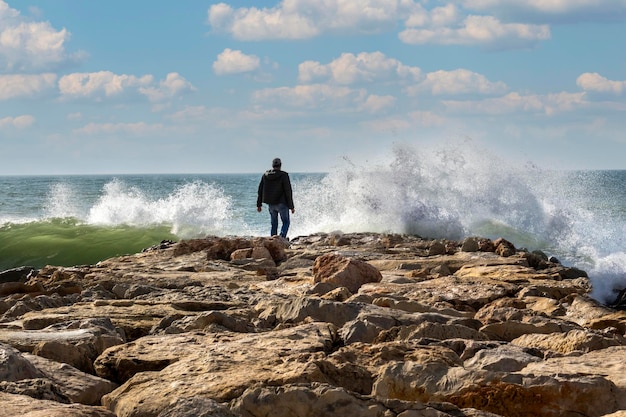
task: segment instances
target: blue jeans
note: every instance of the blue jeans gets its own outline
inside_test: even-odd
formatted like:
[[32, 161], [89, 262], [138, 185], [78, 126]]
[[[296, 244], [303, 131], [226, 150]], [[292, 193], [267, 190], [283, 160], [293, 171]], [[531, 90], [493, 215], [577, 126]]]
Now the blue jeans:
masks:
[[271, 236], [277, 235], [278, 225], [278, 217], [280, 214], [282, 225], [281, 229], [280, 236], [285, 238], [290, 225], [289, 209], [286, 204], [281, 203], [277, 204], [269, 205], [269, 211], [271, 219]]

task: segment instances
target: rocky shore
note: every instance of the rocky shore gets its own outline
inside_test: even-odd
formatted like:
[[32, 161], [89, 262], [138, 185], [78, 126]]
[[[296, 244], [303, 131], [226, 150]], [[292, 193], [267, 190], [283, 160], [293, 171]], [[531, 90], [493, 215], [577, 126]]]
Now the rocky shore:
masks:
[[530, 252], [504, 240], [469, 238], [461, 242], [425, 239], [404, 235], [331, 233], [299, 237], [288, 243], [278, 238], [213, 237], [177, 242], [165, 242], [141, 253], [109, 259], [90, 266], [62, 267], [48, 266], [37, 271], [24, 268], [0, 274], [0, 417], [116, 417], [313, 417], [326, 416], [347, 417], [626, 416], [626, 312], [601, 305], [589, 297], [590, 285], [586, 272], [566, 266], [540, 252]]

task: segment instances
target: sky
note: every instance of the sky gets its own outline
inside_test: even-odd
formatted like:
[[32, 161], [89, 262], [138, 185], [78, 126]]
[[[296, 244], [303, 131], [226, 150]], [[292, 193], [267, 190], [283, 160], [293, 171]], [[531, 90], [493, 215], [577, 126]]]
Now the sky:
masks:
[[273, 157], [282, 157], [284, 170], [295, 172], [328, 172], [342, 160], [357, 164], [375, 164], [388, 158], [401, 144], [417, 150], [446, 145], [483, 148], [513, 160], [550, 169], [626, 169], [626, 0], [293, 0], [275, 1], [55, 0], [0, 0], [0, 175], [259, 172], [269, 168]]

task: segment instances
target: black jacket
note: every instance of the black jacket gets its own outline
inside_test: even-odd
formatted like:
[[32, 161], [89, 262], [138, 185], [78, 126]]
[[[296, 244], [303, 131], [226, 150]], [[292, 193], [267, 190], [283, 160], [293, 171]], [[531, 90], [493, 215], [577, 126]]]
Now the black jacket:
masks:
[[262, 203], [271, 204], [278, 204], [282, 203], [287, 205], [289, 209], [293, 210], [294, 206], [292, 194], [292, 189], [288, 173], [279, 169], [273, 169], [265, 172], [262, 177], [258, 188], [257, 207], [261, 207]]

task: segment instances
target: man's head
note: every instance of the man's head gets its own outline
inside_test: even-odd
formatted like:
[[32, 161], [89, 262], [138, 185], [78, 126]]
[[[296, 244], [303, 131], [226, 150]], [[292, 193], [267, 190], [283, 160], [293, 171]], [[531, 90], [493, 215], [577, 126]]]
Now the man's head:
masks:
[[276, 169], [280, 169], [282, 165], [280, 158], [274, 158], [272, 162], [272, 168]]

